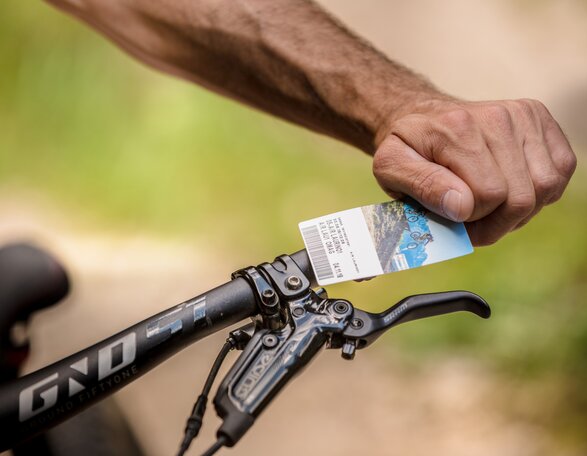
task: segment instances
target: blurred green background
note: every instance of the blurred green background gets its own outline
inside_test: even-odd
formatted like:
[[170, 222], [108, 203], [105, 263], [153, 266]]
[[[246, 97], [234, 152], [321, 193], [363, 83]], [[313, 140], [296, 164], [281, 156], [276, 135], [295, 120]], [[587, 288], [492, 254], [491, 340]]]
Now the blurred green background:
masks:
[[[4, 1], [0, 11], [0, 194], [14, 188], [32, 188], [44, 194], [70, 214], [95, 228], [210, 244], [217, 256], [235, 268], [299, 249], [302, 244], [296, 227], [299, 221], [343, 209], [386, 200], [372, 177], [370, 158], [353, 149], [286, 124], [194, 86], [145, 69], [85, 27], [38, 2]], [[587, 172], [583, 163], [584, 144], [573, 143], [580, 160], [577, 173], [561, 203], [545, 209], [534, 222], [491, 247], [480, 249], [468, 257], [363, 283], [334, 286], [329, 294], [347, 297], [360, 307], [379, 311], [408, 294], [457, 288], [472, 290], [489, 300], [494, 312], [490, 323], [463, 316], [425, 321], [397, 329], [392, 343], [410, 360], [456, 352], [483, 359], [511, 381], [539, 391], [546, 384], [551, 401], [548, 415], [538, 407], [525, 409], [530, 419], [545, 423], [564, 441], [580, 442], [587, 427], [587, 301]], [[517, 2], [512, 8], [538, 8], [526, 2]]]

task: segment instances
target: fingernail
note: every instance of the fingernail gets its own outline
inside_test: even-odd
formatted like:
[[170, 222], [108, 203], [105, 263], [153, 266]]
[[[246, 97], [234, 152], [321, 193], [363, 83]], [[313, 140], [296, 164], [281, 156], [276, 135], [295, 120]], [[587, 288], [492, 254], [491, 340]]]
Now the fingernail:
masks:
[[442, 209], [445, 216], [449, 219], [455, 221], [461, 221], [461, 214], [462, 194], [454, 189], [449, 189], [444, 195], [442, 199]]

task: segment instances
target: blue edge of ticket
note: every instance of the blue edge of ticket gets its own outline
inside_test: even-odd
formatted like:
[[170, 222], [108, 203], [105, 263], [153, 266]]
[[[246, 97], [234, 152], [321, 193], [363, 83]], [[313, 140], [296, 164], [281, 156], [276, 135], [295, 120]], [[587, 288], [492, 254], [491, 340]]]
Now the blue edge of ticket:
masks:
[[415, 268], [465, 255], [473, 252], [473, 248], [463, 224], [447, 220], [429, 211], [413, 201], [391, 201], [388, 202], [355, 208], [300, 222], [299, 227], [318, 283], [322, 286], [346, 281], [373, 277], [387, 273]]

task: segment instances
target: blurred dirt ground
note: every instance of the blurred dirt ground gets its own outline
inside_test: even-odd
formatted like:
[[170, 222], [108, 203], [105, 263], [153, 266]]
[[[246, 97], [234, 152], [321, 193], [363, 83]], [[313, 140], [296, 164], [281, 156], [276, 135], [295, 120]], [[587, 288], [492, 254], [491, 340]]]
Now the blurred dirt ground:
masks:
[[[235, 450], [225, 451], [236, 454], [421, 455], [574, 455], [554, 442], [548, 430], [530, 424], [508, 410], [508, 401], [518, 393], [516, 385], [509, 384], [480, 360], [446, 358], [411, 367], [383, 345], [358, 355], [352, 363], [344, 362], [336, 352], [326, 352], [274, 402]], [[449, 93], [476, 99], [532, 96], [544, 100], [562, 122], [574, 143], [587, 144], [584, 125], [587, 87], [587, 39], [585, 24], [587, 6], [581, 1], [515, 1], [420, 0], [416, 2], [384, 1], [322, 0], [330, 10], [388, 54], [424, 74]], [[51, 208], [40, 196], [0, 188], [0, 243], [30, 238], [58, 254], [71, 271], [74, 286], [71, 296], [59, 307], [35, 318], [32, 327], [34, 354], [27, 367], [30, 371], [74, 352], [152, 314], [224, 282], [233, 268], [214, 247], [157, 240], [134, 234], [98, 233], [69, 221], [70, 215]], [[186, 418], [225, 335], [219, 334], [190, 347], [116, 395], [149, 455], [171, 454], [176, 450]], [[201, 435], [189, 454], [197, 454], [211, 442], [218, 423], [211, 408]]]

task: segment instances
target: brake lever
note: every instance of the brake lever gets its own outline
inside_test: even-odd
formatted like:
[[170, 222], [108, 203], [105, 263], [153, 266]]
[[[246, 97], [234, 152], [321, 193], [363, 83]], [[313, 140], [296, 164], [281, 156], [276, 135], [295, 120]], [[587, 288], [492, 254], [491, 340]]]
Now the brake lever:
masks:
[[227, 447], [233, 446], [252, 425], [256, 418], [283, 387], [308, 364], [311, 359], [328, 343], [333, 334], [340, 334], [349, 323], [353, 310], [352, 305], [344, 300], [324, 300], [311, 291], [307, 296], [289, 302], [288, 324], [280, 329], [258, 329], [252, 337], [236, 362], [226, 375], [214, 399], [214, 404], [218, 415], [224, 420], [217, 434], [225, 439]]
[[400, 324], [424, 318], [462, 311], [470, 312], [486, 319], [490, 317], [491, 311], [489, 306], [485, 300], [476, 294], [465, 291], [452, 291], [436, 293], [415, 295], [405, 298], [384, 312], [377, 314], [367, 312], [359, 309], [355, 309], [350, 324], [341, 335], [344, 340], [343, 351], [343, 358], [351, 359], [354, 355], [354, 348], [361, 349], [368, 346], [387, 330]]
[[[218, 389], [214, 402], [217, 414], [224, 420], [217, 432], [218, 441], [231, 448], [254, 423], [261, 412], [291, 379], [299, 373], [322, 348], [342, 348], [342, 358], [352, 359], [357, 348], [363, 348], [369, 345], [388, 329], [402, 323], [428, 317], [461, 311], [471, 312], [483, 318], [490, 317], [490, 307], [480, 296], [464, 291], [457, 291], [418, 295], [407, 297], [386, 311], [379, 314], [371, 313], [354, 308], [350, 302], [339, 299], [329, 299], [323, 290], [317, 292], [311, 291], [309, 282], [301, 279], [303, 275], [297, 266], [282, 256], [284, 266], [278, 269], [262, 264], [257, 269], [249, 268], [236, 272], [252, 284], [259, 295], [258, 304], [262, 313], [267, 314], [279, 310], [280, 320], [264, 318], [255, 320], [255, 333], [250, 335], [251, 326], [242, 335], [242, 340], [246, 345], [241, 355], [226, 375]], [[273, 298], [270, 303], [266, 302], [268, 297]]]

